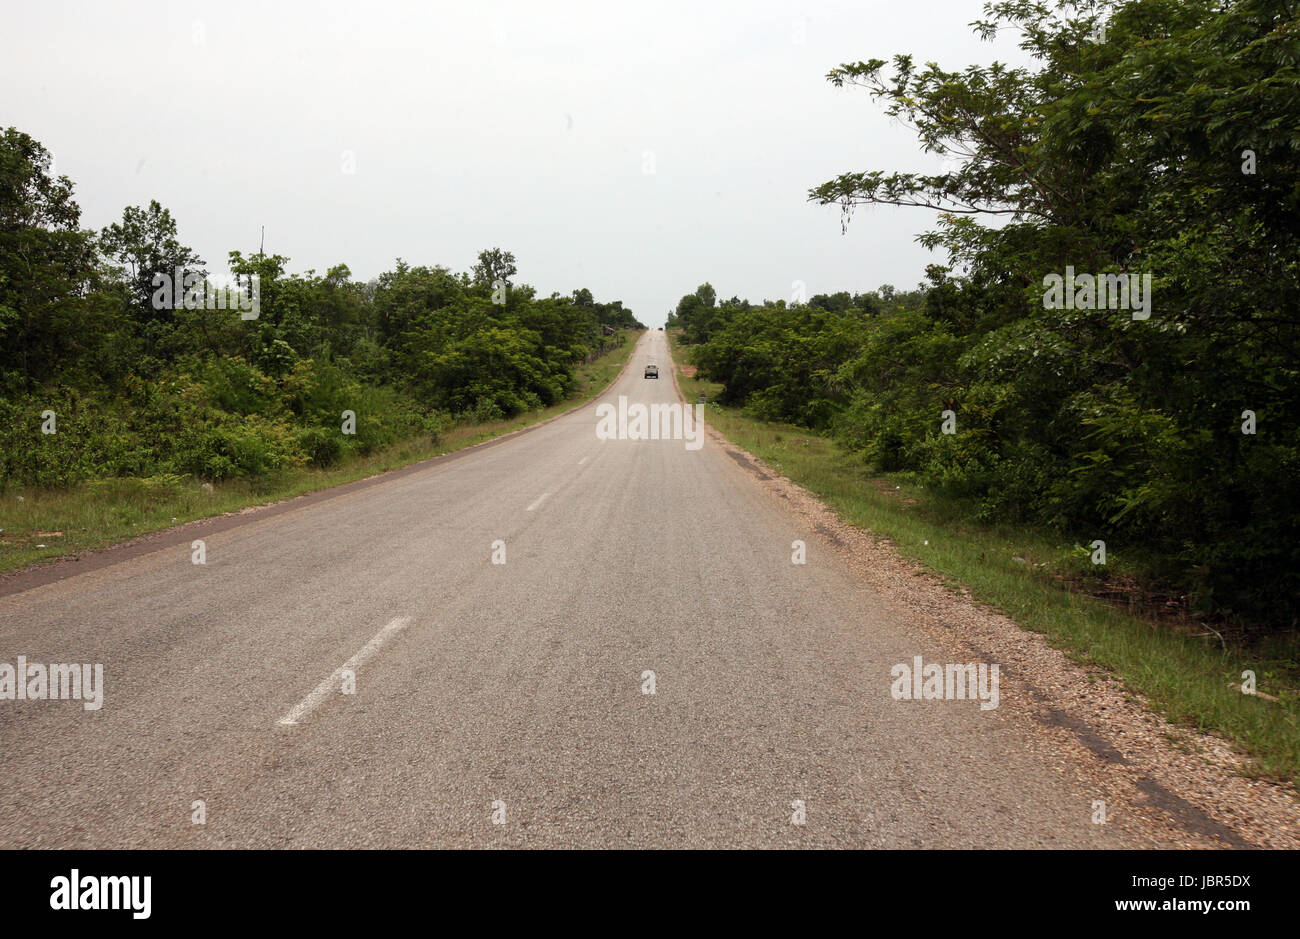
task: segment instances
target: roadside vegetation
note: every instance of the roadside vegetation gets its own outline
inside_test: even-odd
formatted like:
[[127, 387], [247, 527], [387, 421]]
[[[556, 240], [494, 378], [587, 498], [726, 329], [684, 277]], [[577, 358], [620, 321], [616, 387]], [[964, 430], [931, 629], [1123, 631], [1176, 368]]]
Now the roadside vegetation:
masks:
[[[847, 174], [811, 190], [811, 200], [852, 210], [863, 203], [939, 207], [938, 228], [919, 239], [947, 253], [949, 266], [933, 265], [919, 290], [826, 294], [777, 302], [720, 301], [709, 284], [682, 298], [673, 317], [702, 376], [723, 384], [722, 399], [759, 417], [824, 431], [882, 472], [901, 473], [964, 504], [971, 519], [1045, 525], [1083, 548], [1104, 540], [1107, 559], [1079, 572], [1102, 581], [1141, 570], [1159, 595], [1198, 616], [1241, 629], [1291, 630], [1300, 620], [1300, 88], [1300, 25], [1285, 3], [1140, 0], [1116, 5], [1110, 15], [1058, 21], [1037, 3], [996, 3], [983, 30], [1018, 28], [1041, 69], [916, 67], [907, 56], [843, 66], [829, 73], [833, 85], [861, 85], [892, 114], [917, 129], [923, 147], [951, 158], [954, 168], [937, 176], [872, 171]], [[1054, 279], [1070, 272], [1150, 277], [1149, 311], [1106, 305], [1080, 285], [1073, 308], [1060, 308]]]
[[328, 467], [303, 466], [255, 479], [236, 478], [213, 482], [178, 474], [90, 479], [62, 487], [12, 487], [5, 493], [0, 523], [0, 572], [22, 568], [38, 561], [92, 550], [182, 523], [281, 500], [361, 479], [468, 447], [555, 417], [595, 397], [615, 379], [629, 357], [640, 331], [619, 330], [610, 349], [591, 362], [575, 367], [576, 392], [557, 405], [486, 423], [464, 420], [452, 424], [435, 439], [419, 436], [379, 448], [367, 454], [353, 454]]
[[[717, 402], [719, 427], [866, 526], [1084, 658], [1115, 669], [1175, 719], [1226, 733], [1259, 758], [1262, 771], [1293, 778], [1300, 764], [1296, 693], [1300, 668], [1300, 156], [1300, 21], [1282, 0], [1137, 0], [1054, 10], [1050, 4], [990, 2], [976, 32], [1016, 31], [1037, 64], [1028, 70], [997, 65], [953, 71], [903, 55], [841, 65], [827, 75], [835, 88], [859, 88], [917, 134], [922, 149], [948, 158], [947, 170], [933, 174], [871, 170], [847, 173], [811, 189], [810, 202], [840, 207], [846, 229], [861, 205], [909, 206], [937, 211], [937, 226], [918, 240], [947, 255], [916, 289], [834, 293], [772, 301], [721, 300], [709, 283], [684, 296], [670, 320], [698, 377], [683, 384]], [[1248, 669], [1276, 703], [1229, 689]], [[1102, 278], [1128, 289], [1100, 295]]]

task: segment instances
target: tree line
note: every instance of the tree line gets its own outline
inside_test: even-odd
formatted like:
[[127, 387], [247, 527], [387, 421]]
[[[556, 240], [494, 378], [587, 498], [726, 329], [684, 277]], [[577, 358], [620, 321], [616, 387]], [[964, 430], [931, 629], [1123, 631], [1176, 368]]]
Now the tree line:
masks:
[[914, 292], [818, 295], [805, 303], [718, 302], [709, 284], [684, 297], [672, 315], [704, 376], [726, 384], [725, 399], [764, 417], [823, 429], [879, 470], [903, 473], [953, 498], [974, 518], [1045, 525], [1087, 546], [1096, 538], [1142, 562], [1152, 576], [1185, 592], [1195, 612], [1292, 629], [1300, 612], [1300, 311], [1300, 7], [1283, 0], [1168, 0], [1050, 5], [1013, 0], [988, 4], [975, 30], [986, 37], [1014, 28], [1035, 65], [1016, 69], [999, 63], [951, 71], [904, 56], [841, 65], [827, 76], [835, 87], [861, 87], [951, 167], [932, 174], [875, 170], [847, 173], [810, 190], [811, 202], [841, 207], [846, 227], [857, 206], [882, 203], [937, 211], [937, 227], [918, 239], [947, 256]]
[[532, 286], [515, 283], [515, 256], [496, 248], [483, 251], [470, 273], [397, 261], [392, 271], [359, 283], [343, 263], [324, 272], [289, 273], [287, 256], [229, 252], [230, 283], [214, 284], [203, 259], [180, 241], [175, 220], [159, 203], [125, 209], [122, 219], [98, 232], [82, 228], [71, 180], [52, 175], [49, 151], [24, 132], [9, 127], [0, 138], [0, 489], [10, 484], [61, 486], [98, 477], [185, 474], [208, 480], [263, 476], [306, 463], [320, 466], [406, 438], [439, 435], [451, 422], [496, 420], [557, 403], [575, 391], [575, 365], [610, 343], [609, 329], [645, 328], [619, 301], [598, 303], [587, 289], [541, 297]]

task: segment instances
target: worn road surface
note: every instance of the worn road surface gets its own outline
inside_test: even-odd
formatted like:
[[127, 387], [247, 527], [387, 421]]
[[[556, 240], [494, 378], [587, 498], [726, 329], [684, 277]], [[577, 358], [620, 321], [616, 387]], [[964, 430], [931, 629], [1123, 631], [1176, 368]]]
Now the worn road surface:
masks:
[[[970, 701], [897, 702], [890, 696], [890, 668], [941, 653], [888, 616], [885, 604], [812, 540], [806, 565], [792, 564], [792, 541], [810, 537], [711, 440], [695, 451], [682, 440], [599, 440], [595, 403], [531, 431], [358, 488], [206, 534], [206, 565], [193, 565], [188, 535], [134, 556], [107, 554], [72, 577], [0, 595], [0, 662], [102, 663], [105, 706], [89, 712], [77, 701], [0, 701], [0, 847], [679, 847], [812, 846], [892, 847], [1142, 847], [1168, 843], [1138, 826], [1093, 825], [1090, 794], [1012, 726]], [[665, 333], [648, 332], [602, 401], [676, 402]], [[658, 382], [641, 378], [648, 360], [662, 366]], [[497, 541], [504, 543], [505, 564], [492, 563]]]

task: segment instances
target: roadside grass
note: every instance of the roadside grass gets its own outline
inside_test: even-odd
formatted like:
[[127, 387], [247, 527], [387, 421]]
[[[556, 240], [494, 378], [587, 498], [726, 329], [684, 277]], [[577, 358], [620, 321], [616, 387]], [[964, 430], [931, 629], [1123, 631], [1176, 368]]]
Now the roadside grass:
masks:
[[[983, 525], [960, 516], [957, 510], [913, 483], [876, 472], [828, 438], [799, 427], [756, 420], [714, 402], [723, 386], [681, 374], [690, 350], [679, 347], [675, 332], [671, 337], [678, 382], [689, 403], [706, 394], [706, 420], [723, 435], [816, 495], [849, 523], [888, 538], [903, 555], [935, 571], [948, 585], [965, 588], [974, 599], [1038, 633], [1078, 662], [1113, 673], [1172, 722], [1225, 736], [1253, 761], [1249, 773], [1300, 787], [1300, 639], [1294, 634], [1246, 642], [1226, 641], [1211, 629], [1187, 617], [1155, 618], [1131, 601], [1123, 605], [1077, 589], [1087, 575], [1079, 565], [1092, 566], [1077, 545], [1047, 533], [1017, 527]], [[1255, 673], [1258, 691], [1280, 699], [1275, 703], [1232, 687], [1248, 669]], [[1108, 551], [1107, 568], [1124, 569], [1123, 551]]]
[[447, 453], [453, 452], [549, 419], [591, 401], [613, 381], [630, 356], [641, 332], [628, 330], [623, 345], [574, 370], [578, 388], [571, 398], [554, 406], [496, 422], [455, 425], [443, 433], [437, 441], [424, 437], [401, 442], [363, 456], [353, 456], [325, 469], [305, 467], [260, 480], [231, 480], [207, 485], [191, 477], [170, 475], [145, 478], [117, 478], [85, 481], [65, 490], [11, 487], [0, 498], [0, 572], [19, 569], [44, 560], [82, 553], [197, 519], [234, 512], [247, 507], [282, 500], [358, 480]]

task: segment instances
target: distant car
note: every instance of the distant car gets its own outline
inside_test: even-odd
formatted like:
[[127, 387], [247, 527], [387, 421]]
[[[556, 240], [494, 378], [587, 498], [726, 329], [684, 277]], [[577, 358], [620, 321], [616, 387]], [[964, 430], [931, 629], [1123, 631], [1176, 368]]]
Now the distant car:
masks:
[[650, 364], [645, 367], [644, 378], [647, 379], [658, 379], [659, 375], [657, 365]]

